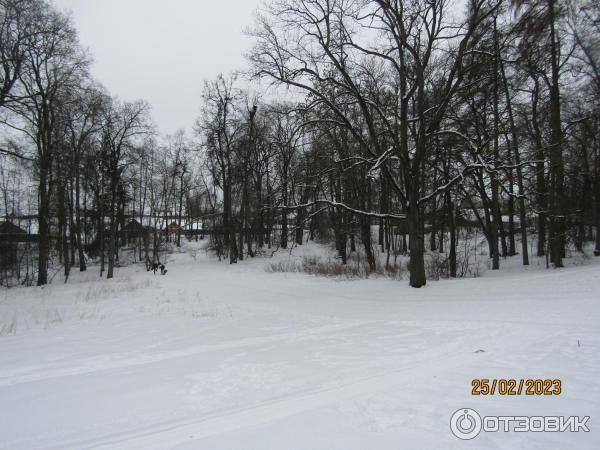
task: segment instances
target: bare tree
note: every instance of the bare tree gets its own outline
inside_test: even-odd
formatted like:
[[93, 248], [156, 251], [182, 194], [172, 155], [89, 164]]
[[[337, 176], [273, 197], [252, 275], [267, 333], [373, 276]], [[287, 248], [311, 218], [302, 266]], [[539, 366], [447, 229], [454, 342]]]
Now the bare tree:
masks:
[[122, 179], [122, 174], [131, 161], [127, 152], [131, 149], [135, 138], [150, 132], [147, 115], [149, 108], [148, 104], [142, 101], [121, 104], [114, 99], [104, 110], [104, 114], [102, 126], [102, 141], [109, 182], [109, 193], [110, 199], [108, 215], [110, 232], [108, 246], [108, 261], [107, 278], [112, 278], [113, 276], [116, 247], [116, 215], [117, 195]]
[[[430, 141], [437, 133], [449, 104], [460, 87], [465, 69], [464, 58], [473, 44], [474, 31], [493, 8], [484, 8], [485, 1], [471, 1], [464, 23], [452, 23], [446, 17], [448, 3], [442, 0], [384, 1], [365, 2], [304, 0], [296, 2], [282, 0], [272, 3], [267, 14], [262, 16], [254, 33], [257, 43], [250, 57], [254, 73], [305, 91], [311, 96], [314, 104], [323, 104], [334, 113], [332, 121], [347, 128], [365, 151], [364, 163], [369, 165], [369, 173], [381, 170], [389, 181], [391, 188], [406, 212], [410, 239], [410, 286], [421, 288], [425, 283], [422, 205], [421, 193], [423, 163], [427, 155]], [[374, 92], [365, 80], [377, 80], [379, 72], [390, 73], [390, 79]], [[379, 96], [392, 92], [398, 99], [390, 109], [382, 106]], [[358, 127], [348, 111], [360, 113], [364, 127]], [[393, 174], [388, 161], [399, 160], [399, 172]], [[340, 98], [357, 106], [350, 110], [340, 107]], [[428, 96], [427, 90], [434, 85], [435, 98]], [[375, 34], [377, 43], [371, 38]]]
[[70, 89], [76, 89], [88, 66], [88, 60], [79, 48], [75, 31], [67, 17], [48, 7], [45, 3], [39, 2], [40, 8], [35, 11], [35, 32], [28, 35], [25, 51], [25, 68], [19, 74], [20, 85], [24, 93], [22, 100], [11, 107], [18, 114], [22, 121], [8, 125], [22, 132], [32, 140], [37, 148], [34, 157], [38, 180], [38, 225], [40, 238], [38, 248], [38, 285], [46, 285], [50, 240], [49, 217], [50, 194], [49, 175], [58, 150], [55, 131], [59, 125], [58, 104], [63, 93]]

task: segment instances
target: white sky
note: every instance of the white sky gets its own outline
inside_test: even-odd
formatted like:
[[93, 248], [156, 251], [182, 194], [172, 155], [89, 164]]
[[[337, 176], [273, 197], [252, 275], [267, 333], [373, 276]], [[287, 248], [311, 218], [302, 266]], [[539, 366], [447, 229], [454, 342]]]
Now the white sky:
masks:
[[125, 100], [146, 99], [152, 106], [152, 116], [162, 133], [172, 133], [181, 127], [190, 132], [199, 113], [201, 92], [204, 79], [212, 79], [219, 73], [226, 73], [247, 67], [242, 54], [250, 49], [252, 42], [242, 31], [253, 24], [254, 13], [263, 0], [53, 0], [60, 9], [71, 11], [83, 46], [89, 49], [94, 59], [92, 73], [111, 93]]

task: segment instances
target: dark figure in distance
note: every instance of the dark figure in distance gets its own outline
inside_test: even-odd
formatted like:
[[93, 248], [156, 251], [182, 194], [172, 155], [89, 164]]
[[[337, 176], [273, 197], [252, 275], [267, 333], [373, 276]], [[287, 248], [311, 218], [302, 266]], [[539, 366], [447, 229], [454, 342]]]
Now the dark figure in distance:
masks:
[[150, 265], [149, 265], [147, 270], [150, 271], [151, 269], [155, 275], [160, 268], [160, 271], [161, 275], [165, 275], [167, 272], [167, 271], [166, 267], [161, 263], [155, 262]]

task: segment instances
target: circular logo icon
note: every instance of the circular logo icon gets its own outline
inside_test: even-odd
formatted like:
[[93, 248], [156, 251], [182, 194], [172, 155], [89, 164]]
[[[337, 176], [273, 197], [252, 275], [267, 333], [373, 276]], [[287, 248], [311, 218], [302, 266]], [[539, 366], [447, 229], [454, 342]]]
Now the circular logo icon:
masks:
[[450, 427], [453, 434], [460, 439], [465, 440], [469, 440], [475, 438], [480, 432], [482, 428], [482, 419], [478, 413], [472, 409], [464, 408], [456, 411], [452, 416], [450, 422]]

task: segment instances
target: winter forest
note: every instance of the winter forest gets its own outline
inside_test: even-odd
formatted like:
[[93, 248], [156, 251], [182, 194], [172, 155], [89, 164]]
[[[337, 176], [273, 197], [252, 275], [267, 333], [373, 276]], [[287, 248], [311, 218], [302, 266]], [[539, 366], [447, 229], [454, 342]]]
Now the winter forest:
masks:
[[[460, 348], [469, 335], [484, 359], [509, 328], [507, 343], [529, 342], [519, 356], [471, 368], [468, 379], [486, 374], [482, 367], [496, 367], [496, 375], [570, 379], [571, 350], [552, 344], [558, 363], [541, 360], [528, 366], [535, 340], [563, 328], [511, 326], [507, 310], [549, 311], [572, 319], [559, 342], [592, 345], [579, 366], [583, 377], [597, 377], [599, 307], [591, 301], [599, 282], [596, 257], [600, 257], [600, 2], [589, 0], [268, 0], [247, 20], [245, 66], [201, 80], [202, 96], [188, 98], [197, 110], [193, 128], [165, 134], [154, 123], [148, 100], [122, 100], [93, 75], [94, 53], [81, 43], [74, 16], [48, 0], [0, 0], [0, 295], [0, 341], [39, 324], [44, 330], [119, 313], [129, 323], [131, 312], [100, 312], [104, 301], [134, 297], [136, 314], [156, 308], [148, 322], [139, 321], [139, 329], [160, 329], [180, 314], [213, 323], [260, 314], [240, 299], [247, 295], [265, 307], [270, 294], [248, 293], [256, 283], [284, 298], [291, 294], [317, 299], [333, 316], [348, 307], [348, 322], [341, 325], [311, 316], [311, 325], [358, 343], [364, 331], [346, 329], [350, 321], [396, 319], [422, 324], [401, 338], [402, 325], [388, 323], [371, 329], [395, 342], [384, 350], [365, 338], [362, 354], [331, 342], [331, 351], [380, 362], [382, 371], [373, 382], [392, 389], [395, 382], [381, 373], [401, 369], [386, 359], [408, 340], [414, 351], [406, 361], [421, 361], [420, 351], [436, 362]], [[340, 441], [299, 440], [300, 448], [394, 448], [388, 434], [405, 438], [409, 448], [448, 448], [457, 444], [446, 424], [453, 410], [465, 405], [458, 393], [441, 412], [445, 426], [420, 441], [391, 419], [388, 402], [339, 408], [356, 423], [374, 423], [379, 437]], [[118, 443], [124, 448], [174, 448], [181, 443], [170, 430], [153, 441], [139, 430], [116, 430], [113, 423], [105, 422], [98, 430], [65, 437], [45, 429], [39, 441], [28, 441], [15, 430], [3, 448], [87, 448]], [[532, 441], [536, 436], [485, 436], [486, 448], [556, 448], [593, 448], [593, 433], [551, 435], [559, 441]], [[292, 448], [284, 433], [260, 432], [272, 416], [288, 410], [305, 414], [327, 403], [310, 395], [299, 408], [289, 396], [277, 411], [263, 409], [253, 420], [248, 440], [261, 449], [268, 434], [278, 448]], [[235, 384], [241, 390], [264, 386], [284, 386], [263, 366], [248, 362], [231, 366], [256, 375], [250, 386]], [[433, 321], [456, 313], [475, 314], [473, 321], [461, 323], [462, 338], [446, 327], [439, 343]], [[231, 434], [230, 423], [217, 441], [204, 441], [188, 448], [244, 448], [244, 434]], [[0, 391], [43, 375], [17, 367], [0, 374]], [[57, 377], [93, 370], [81, 361], [73, 367], [50, 365], [43, 370]], [[140, 302], [152, 289], [161, 289], [173, 310]], [[294, 309], [299, 327], [313, 308], [294, 304], [280, 307], [282, 318]], [[220, 336], [241, 338], [246, 325], [230, 323]], [[427, 301], [439, 301], [446, 289], [455, 305], [430, 305], [440, 315], [431, 317]], [[222, 284], [195, 288], [194, 279], [208, 273]], [[149, 364], [132, 341], [123, 357]], [[56, 295], [96, 305], [82, 310], [79, 301], [48, 307]], [[178, 410], [168, 418], [179, 427], [190, 427], [187, 416]], [[205, 379], [218, 402], [230, 400], [231, 391], [221, 392]], [[293, 385], [294, 361], [277, 373]], [[178, 288], [185, 298], [207, 294], [195, 304], [169, 296]], [[361, 305], [378, 292], [391, 305]], [[508, 307], [500, 300], [523, 282], [522, 297], [509, 297]], [[480, 327], [484, 317], [500, 317], [487, 331]], [[589, 410], [600, 413], [600, 400], [595, 390]], [[304, 426], [290, 420], [285, 418], [293, 436]], [[338, 373], [329, 369], [306, 369], [319, 375]], [[154, 415], [138, 426], [156, 427]], [[1, 352], [17, 352], [7, 340]], [[567, 392], [566, 405], [580, 406]], [[585, 382], [572, 381], [585, 396]], [[410, 377], [432, 374], [423, 367]], [[318, 378], [308, 382], [314, 387], [327, 382]], [[248, 428], [239, 410], [234, 417]], [[347, 294], [355, 306], [339, 301]], [[470, 385], [460, 377], [461, 393]], [[581, 295], [562, 288], [578, 286]], [[167, 276], [155, 277], [158, 265]], [[229, 292], [237, 282], [247, 287]], [[164, 353], [183, 351], [175, 345]], [[79, 358], [93, 358], [82, 349]], [[284, 364], [276, 357], [268, 364]]]
[[[99, 260], [100, 274], [111, 278], [128, 230], [133, 233], [141, 261], [159, 261], [163, 241], [179, 240], [189, 230], [206, 230], [217, 253], [233, 264], [271, 248], [303, 244], [304, 238], [333, 241], [342, 265], [359, 246], [364, 252], [366, 273], [377, 271], [376, 246], [383, 254], [407, 254], [410, 285], [417, 288], [426, 284], [426, 251], [447, 254], [435, 269], [447, 278], [465, 275], [457, 247], [465, 229], [477, 229], [486, 238], [492, 269], [498, 269], [504, 256], [519, 254], [526, 266], [531, 254], [548, 257], [550, 266], [561, 267], [568, 246], [582, 252], [585, 242], [596, 240], [596, 254], [600, 253], [600, 179], [598, 130], [600, 93], [600, 10], [596, 2], [469, 2], [459, 14], [448, 2], [277, 1], [268, 6], [248, 33], [255, 40], [246, 74], [221, 75], [206, 82], [194, 135], [159, 136], [154, 132], [147, 102], [123, 102], [113, 97], [88, 73], [89, 59], [78, 43], [77, 33], [68, 17], [44, 1], [3, 1], [1, 99], [3, 135], [1, 180], [4, 218], [14, 226], [36, 224], [37, 241], [4, 265], [3, 282], [47, 284], [49, 268], [61, 264], [67, 279], [72, 268], [84, 271], [88, 257]], [[295, 93], [282, 102], [245, 87], [247, 78], [263, 80]]]

